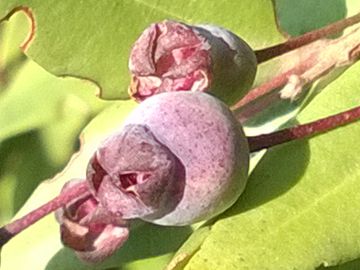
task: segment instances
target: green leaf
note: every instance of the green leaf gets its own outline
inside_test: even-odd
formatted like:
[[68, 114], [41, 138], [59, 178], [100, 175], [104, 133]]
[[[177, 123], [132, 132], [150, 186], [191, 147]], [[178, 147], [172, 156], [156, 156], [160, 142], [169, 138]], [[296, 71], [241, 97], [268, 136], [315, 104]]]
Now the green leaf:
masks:
[[[297, 36], [322, 27], [346, 17], [347, 11], [347, 6], [345, 1], [334, 0], [320, 1], [308, 0], [296, 1], [276, 0], [276, 9], [279, 22], [282, 29], [292, 36]], [[298, 24], [301, 18], [302, 23]]]
[[58, 101], [58, 115], [53, 118], [51, 123], [35, 131], [28, 132], [9, 139], [2, 143], [0, 149], [0, 188], [1, 192], [0, 201], [0, 223], [7, 221], [24, 203], [41, 180], [50, 177], [60, 170], [64, 166], [75, 149], [78, 135], [81, 130], [91, 116], [90, 110], [84, 105], [84, 101], [75, 96], [68, 95], [64, 102]]
[[6, 86], [11, 82], [13, 77], [17, 74], [17, 72], [25, 61], [26, 57], [20, 51], [19, 47], [21, 43], [25, 38], [28, 31], [27, 19], [25, 15], [19, 13], [13, 15], [10, 21], [0, 24], [0, 93], [5, 90]]
[[58, 78], [50, 74], [33, 62], [29, 61], [18, 48], [27, 31], [27, 17], [19, 12], [13, 16], [9, 22], [1, 25], [0, 34], [0, 78], [0, 196], [0, 224], [6, 222], [23, 204], [42, 179], [50, 177], [60, 170], [67, 162], [76, 147], [76, 142], [80, 131], [93, 115], [102, 110], [107, 103], [99, 100], [89, 90], [96, 90], [89, 83], [79, 80]]
[[[108, 99], [124, 99], [128, 97], [127, 92], [129, 77], [127, 66], [128, 58], [131, 46], [144, 29], [151, 23], [165, 19], [176, 19], [191, 23], [204, 23], [208, 22], [226, 27], [243, 37], [254, 49], [278, 42], [283, 39], [276, 28], [274, 16], [272, 12], [272, 5], [270, 1], [254, 1], [250, 0], [217, 2], [211, 3], [205, 0], [191, 2], [183, 0], [173, 3], [165, 0], [159, 1], [144, 0], [140, 1], [125, 0], [109, 1], [99, 1], [93, 0], [84, 2], [67, 0], [68, 1], [14, 0], [0, 1], [0, 18], [5, 17], [16, 7], [30, 7], [26, 11], [33, 20], [35, 27], [34, 37], [24, 52], [47, 70], [56, 75], [69, 75], [89, 79], [99, 87], [101, 97]], [[256, 16], [257, 20], [253, 20]]]
[[48, 123], [52, 122], [66, 111], [64, 103], [78, 103], [69, 106], [75, 107], [78, 106], [78, 110], [82, 110], [83, 113], [90, 114], [100, 110], [105, 105], [96, 101], [96, 98], [91, 95], [88, 89], [94, 89], [86, 82], [75, 79], [66, 78], [66, 79], [57, 78], [45, 71], [34, 62], [28, 61], [17, 75], [16, 80], [13, 81], [0, 96], [0, 141], [28, 130], [42, 127]]
[[[234, 207], [208, 225], [210, 232], [200, 247], [194, 253], [184, 269], [313, 269], [321, 265], [334, 265], [360, 257], [360, 233], [359, 216], [360, 202], [359, 198], [360, 186], [358, 179], [360, 175], [360, 158], [357, 153], [360, 149], [360, 145], [356, 143], [360, 132], [360, 123], [358, 122], [310, 139], [294, 142], [273, 148], [260, 162], [250, 177], [246, 190]], [[299, 122], [303, 123], [333, 114], [359, 105], [359, 101], [353, 98], [358, 92], [360, 65], [359, 63], [349, 69], [336, 80], [325, 88], [298, 116]], [[187, 241], [192, 242], [192, 237]], [[178, 256], [182, 254], [180, 249]]]
[[0, 223], [6, 222], [23, 204], [42, 179], [50, 177], [65, 165], [74, 150], [79, 132], [92, 116], [103, 108], [107, 104], [97, 99], [89, 90], [96, 91], [89, 83], [75, 79], [58, 78], [50, 74], [33, 62], [27, 60], [17, 47], [20, 39], [17, 32], [14, 33], [14, 26], [21, 31], [24, 21], [19, 14], [10, 21], [0, 34], [4, 41], [1, 45], [1, 66], [4, 76], [4, 81], [0, 85], [0, 192]]
[[[87, 91], [89, 86], [78, 80], [59, 79], [49, 74], [32, 62], [28, 62], [22, 69], [0, 98], [0, 147], [0, 224], [6, 221], [12, 214], [18, 210], [42, 179], [50, 177], [64, 166], [75, 149], [78, 135], [81, 130], [95, 113], [101, 110], [105, 106]], [[53, 91], [52, 96], [47, 93]]]
[[0, 195], [0, 223], [2, 224], [10, 220], [11, 217], [17, 212], [34, 190], [41, 180], [54, 174], [59, 169], [48, 157], [38, 132], [34, 131], [13, 138], [4, 142], [0, 148]]

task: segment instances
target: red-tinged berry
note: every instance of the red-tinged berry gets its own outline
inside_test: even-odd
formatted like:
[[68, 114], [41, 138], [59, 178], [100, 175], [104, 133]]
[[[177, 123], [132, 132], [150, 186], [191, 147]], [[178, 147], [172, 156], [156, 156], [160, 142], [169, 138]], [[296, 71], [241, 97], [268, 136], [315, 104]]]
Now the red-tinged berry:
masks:
[[209, 25], [203, 25], [193, 26], [178, 22], [166, 20], [162, 22], [153, 24], [146, 29], [135, 43], [130, 54], [129, 67], [132, 76], [132, 80], [129, 90], [130, 95], [138, 101], [142, 101], [155, 94], [173, 91], [204, 91], [212, 93], [225, 102], [229, 104], [242, 97], [252, 85], [256, 72], [257, 66], [255, 54], [245, 41], [229, 31], [220, 27]]
[[246, 138], [241, 127], [225, 104], [210, 95], [199, 92], [175, 92], [156, 95], [141, 103], [126, 120], [124, 126], [115, 134], [109, 137], [95, 154], [90, 164], [88, 176], [95, 197], [111, 212], [125, 218], [140, 218], [157, 224], [168, 225], [184, 225], [210, 218], [220, 213], [232, 205], [240, 195], [246, 184], [249, 160], [249, 151]]

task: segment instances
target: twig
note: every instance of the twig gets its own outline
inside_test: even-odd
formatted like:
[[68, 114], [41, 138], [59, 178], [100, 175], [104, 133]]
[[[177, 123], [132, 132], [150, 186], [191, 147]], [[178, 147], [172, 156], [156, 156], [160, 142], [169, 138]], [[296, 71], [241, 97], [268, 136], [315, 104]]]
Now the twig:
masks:
[[259, 136], [248, 137], [248, 140], [251, 152], [259, 151], [259, 150], [271, 147], [288, 142], [293, 140], [306, 138], [317, 134], [322, 133], [350, 123], [360, 119], [360, 106], [354, 108], [331, 116], [312, 122], [306, 124], [300, 125], [282, 130], [268, 134], [258, 135]]

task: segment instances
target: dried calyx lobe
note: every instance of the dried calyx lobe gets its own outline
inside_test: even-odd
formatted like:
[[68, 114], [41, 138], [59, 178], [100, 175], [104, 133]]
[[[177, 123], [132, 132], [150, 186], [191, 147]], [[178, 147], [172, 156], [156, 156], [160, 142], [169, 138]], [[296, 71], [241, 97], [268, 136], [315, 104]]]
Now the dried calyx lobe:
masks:
[[184, 90], [193, 91], [210, 91], [225, 102], [229, 104], [243, 96], [252, 84], [256, 73], [256, 57], [250, 47], [242, 40], [234, 34], [220, 27], [208, 25], [192, 26], [177, 22], [168, 20], [152, 25], [144, 31], [134, 45], [130, 56], [129, 67], [132, 74], [132, 82], [129, 89], [130, 95], [138, 101], [142, 101], [152, 95], [163, 92]]
[[[60, 224], [61, 238], [62, 242], [67, 246], [73, 249], [78, 257], [84, 261], [94, 263], [100, 261], [109, 256], [120, 247], [127, 240], [129, 233], [128, 223], [119, 217], [110, 214], [106, 209], [102, 207], [97, 198], [88, 193], [71, 202], [61, 209], [56, 211], [56, 215], [57, 219]], [[65, 185], [62, 192], [66, 192], [79, 182], [84, 180], [72, 180]]]
[[115, 215], [120, 216], [124, 219], [141, 218], [148, 216], [162, 216], [173, 209], [181, 198], [184, 186], [184, 167], [175, 155], [165, 146], [158, 141], [149, 129], [149, 128], [143, 125], [130, 125], [125, 126], [121, 132], [110, 137], [98, 150], [93, 157], [90, 163], [87, 176], [92, 191], [106, 209]]

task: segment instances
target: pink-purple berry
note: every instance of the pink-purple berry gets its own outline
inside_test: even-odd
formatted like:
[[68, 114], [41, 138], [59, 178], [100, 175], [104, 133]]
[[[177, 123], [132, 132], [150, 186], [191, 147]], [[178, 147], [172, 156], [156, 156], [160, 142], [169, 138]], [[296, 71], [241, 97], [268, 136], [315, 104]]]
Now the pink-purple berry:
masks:
[[218, 26], [206, 25], [199, 25], [195, 26], [173, 21], [166, 20], [151, 25], [144, 31], [135, 43], [130, 54], [129, 67], [132, 76], [132, 80], [129, 90], [130, 95], [138, 101], [142, 101], [155, 94], [173, 91], [203, 91], [211, 92], [226, 103], [230, 104], [243, 96], [252, 85], [257, 70], [257, 61], [254, 53], [247, 43], [231, 32]]

